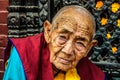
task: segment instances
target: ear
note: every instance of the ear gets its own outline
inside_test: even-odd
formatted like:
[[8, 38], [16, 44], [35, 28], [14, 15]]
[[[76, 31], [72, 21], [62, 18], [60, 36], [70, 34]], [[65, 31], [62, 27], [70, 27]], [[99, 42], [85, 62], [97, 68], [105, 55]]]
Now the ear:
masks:
[[91, 41], [91, 45], [92, 47], [97, 45], [98, 41], [94, 39]]
[[89, 45], [85, 56], [83, 57], [86, 57], [91, 49], [92, 49], [92, 47], [96, 46], [98, 42], [97, 40], [93, 39]]
[[50, 41], [50, 36], [51, 24], [47, 19], [44, 23], [44, 36], [47, 43], [51, 42]]

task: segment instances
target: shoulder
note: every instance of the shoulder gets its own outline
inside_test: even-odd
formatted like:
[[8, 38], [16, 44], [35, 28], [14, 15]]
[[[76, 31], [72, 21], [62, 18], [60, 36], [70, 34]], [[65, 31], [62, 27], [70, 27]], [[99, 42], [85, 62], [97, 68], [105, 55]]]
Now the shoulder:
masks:
[[9, 58], [12, 47], [13, 45], [15, 47], [17, 51], [21, 54], [23, 53], [24, 54], [23, 52], [25, 52], [25, 53], [30, 51], [31, 53], [31, 50], [38, 51], [40, 47], [40, 43], [42, 43], [42, 38], [44, 42], [45, 41], [44, 38], [44, 34], [42, 33], [39, 34], [36, 34], [36, 35], [23, 38], [10, 38], [8, 39], [8, 43], [7, 43], [5, 51], [4, 61], [5, 63], [8, 59]]
[[98, 67], [94, 64], [86, 57], [87, 58], [83, 58], [79, 63], [77, 66], [78, 72], [80, 75], [80, 76], [84, 78], [84, 80], [90, 80], [88, 79], [92, 78], [92, 80], [104, 80], [105, 76], [104, 72]]
[[[24, 38], [10, 38], [11, 43], [16, 46], [16, 45], [19, 45], [19, 44], [22, 45], [22, 44], [24, 45], [24, 44], [27, 44], [27, 43], [38, 43], [40, 41], [40, 38], [42, 38], [43, 37], [43, 33], [40, 33], [40, 34], [35, 34], [34, 36], [29, 36]], [[23, 44], [23, 43], [25, 43]]]
[[45, 42], [44, 38], [44, 34], [42, 33], [39, 34], [37, 34], [33, 36], [31, 36], [24, 38], [11, 38], [10, 40], [13, 46], [15, 46], [19, 54], [20, 52], [21, 56], [23, 54], [34, 53], [34, 51], [37, 52], [39, 52], [41, 45], [40, 47], [40, 42], [42, 45], [43, 41]]

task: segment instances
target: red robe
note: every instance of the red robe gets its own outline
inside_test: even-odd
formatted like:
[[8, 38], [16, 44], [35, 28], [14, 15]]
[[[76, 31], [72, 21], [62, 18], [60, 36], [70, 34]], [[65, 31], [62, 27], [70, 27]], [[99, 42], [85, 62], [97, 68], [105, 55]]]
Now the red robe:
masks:
[[[7, 48], [6, 50], [6, 54], [9, 54], [11, 44], [13, 44], [16, 48], [18, 52], [22, 62], [26, 76], [28, 80], [54, 80], [54, 78], [52, 68], [52, 64], [50, 62], [50, 54], [48, 46], [44, 38], [44, 34], [42, 33], [38, 34], [34, 36], [32, 36], [25, 38], [14, 38], [10, 39], [10, 43], [9, 43]], [[86, 57], [81, 60], [80, 61], [77, 66], [77, 69], [78, 73], [80, 76], [82, 80], [104, 80], [105, 76], [103, 72], [95, 65]], [[5, 61], [6, 59], [9, 56], [5, 56]]]

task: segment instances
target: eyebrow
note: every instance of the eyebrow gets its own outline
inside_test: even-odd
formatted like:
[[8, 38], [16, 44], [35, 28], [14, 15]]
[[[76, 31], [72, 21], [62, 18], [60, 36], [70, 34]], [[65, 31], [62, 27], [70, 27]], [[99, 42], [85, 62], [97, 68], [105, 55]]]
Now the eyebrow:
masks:
[[71, 34], [73, 32], [66, 29], [62, 29], [61, 31], [60, 29], [60, 33], [66, 33]]
[[78, 36], [74, 39], [76, 40], [87, 41], [88, 41], [90, 40], [86, 37], [82, 36]]

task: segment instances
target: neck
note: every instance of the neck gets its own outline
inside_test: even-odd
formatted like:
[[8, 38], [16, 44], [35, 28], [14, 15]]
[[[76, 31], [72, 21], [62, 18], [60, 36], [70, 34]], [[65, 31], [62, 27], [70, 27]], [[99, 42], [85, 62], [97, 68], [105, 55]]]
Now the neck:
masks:
[[62, 72], [63, 73], [65, 74], [67, 72], [62, 71], [59, 69], [58, 69], [53, 65], [52, 65], [54, 76], [54, 77], [58, 75], [58, 73]]
[[61, 71], [58, 69], [53, 65], [52, 65], [53, 73], [54, 73], [54, 77]]

